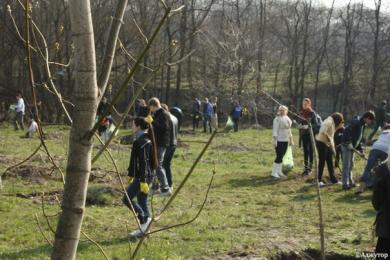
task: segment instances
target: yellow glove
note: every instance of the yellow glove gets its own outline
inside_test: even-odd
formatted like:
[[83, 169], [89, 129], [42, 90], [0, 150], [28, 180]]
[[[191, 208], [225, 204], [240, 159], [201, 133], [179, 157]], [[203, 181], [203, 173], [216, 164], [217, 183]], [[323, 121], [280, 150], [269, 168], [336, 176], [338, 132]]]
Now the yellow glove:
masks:
[[153, 117], [150, 115], [148, 115], [145, 119], [146, 122], [150, 124], [153, 122]]
[[128, 177], [128, 183], [132, 183], [133, 179], [133, 177], [129, 176]]
[[141, 192], [145, 193], [146, 194], [148, 193], [149, 189], [149, 187], [147, 183], [143, 182], [140, 183], [140, 188]]

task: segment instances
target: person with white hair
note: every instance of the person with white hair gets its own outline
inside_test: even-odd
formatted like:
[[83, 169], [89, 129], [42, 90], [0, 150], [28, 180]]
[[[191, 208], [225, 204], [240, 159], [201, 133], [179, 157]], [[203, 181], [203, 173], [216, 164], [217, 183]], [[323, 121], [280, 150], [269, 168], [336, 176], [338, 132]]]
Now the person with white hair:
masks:
[[292, 120], [288, 116], [288, 108], [285, 106], [280, 106], [277, 115], [273, 121], [273, 144], [275, 148], [276, 158], [274, 162], [271, 176], [275, 178], [279, 178], [285, 176], [282, 171], [282, 164], [283, 158], [286, 153], [289, 144], [293, 145], [293, 138], [291, 128], [292, 124]]
[[376, 172], [376, 177], [375, 177], [373, 194], [372, 199], [372, 203], [374, 208], [377, 212], [376, 220], [375, 222], [376, 234], [378, 237], [375, 253], [379, 255], [389, 257], [390, 255], [390, 149], [388, 153], [387, 161], [383, 162]]

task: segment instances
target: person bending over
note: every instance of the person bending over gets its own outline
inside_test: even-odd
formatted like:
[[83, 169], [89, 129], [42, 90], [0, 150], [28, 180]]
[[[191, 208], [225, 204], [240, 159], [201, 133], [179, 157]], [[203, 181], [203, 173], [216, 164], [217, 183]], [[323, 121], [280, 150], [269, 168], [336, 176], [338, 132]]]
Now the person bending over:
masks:
[[325, 184], [322, 179], [325, 163], [327, 164], [330, 180], [334, 184], [339, 183], [335, 176], [333, 164], [333, 155], [336, 154], [336, 149], [334, 141], [334, 136], [337, 130], [343, 127], [344, 119], [343, 115], [340, 113], [334, 113], [325, 120], [322, 125], [316, 138], [316, 144], [318, 152], [319, 159], [318, 166], [318, 179], [320, 187], [324, 186]]
[[378, 139], [373, 145], [368, 157], [367, 163], [362, 176], [360, 179], [361, 185], [357, 194], [362, 193], [368, 188], [373, 188], [373, 178], [371, 174], [372, 169], [377, 165], [378, 161], [381, 162], [385, 160], [388, 156], [388, 150], [390, 146], [390, 124], [384, 125], [384, 129]]

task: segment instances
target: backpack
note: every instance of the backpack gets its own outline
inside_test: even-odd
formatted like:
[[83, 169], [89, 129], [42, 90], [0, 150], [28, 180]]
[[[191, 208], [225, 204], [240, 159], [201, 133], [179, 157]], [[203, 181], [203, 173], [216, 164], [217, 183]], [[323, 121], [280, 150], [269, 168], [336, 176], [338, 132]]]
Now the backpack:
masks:
[[314, 122], [312, 122], [312, 126], [313, 132], [314, 134], [318, 134], [319, 132], [323, 121], [321, 117], [318, 113], [314, 112], [313, 111], [314, 115]]

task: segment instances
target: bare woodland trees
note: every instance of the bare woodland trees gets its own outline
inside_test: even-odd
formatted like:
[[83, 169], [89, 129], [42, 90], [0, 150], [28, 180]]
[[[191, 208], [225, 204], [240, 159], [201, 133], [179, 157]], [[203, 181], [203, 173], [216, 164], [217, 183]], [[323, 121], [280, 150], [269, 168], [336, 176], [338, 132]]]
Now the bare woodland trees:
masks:
[[[253, 95], [261, 89], [272, 90], [281, 95], [288, 94], [286, 100], [296, 107], [303, 96], [312, 96], [318, 106], [350, 111], [360, 103], [370, 106], [386, 95], [390, 82], [388, 68], [390, 53], [389, 33], [390, 17], [383, 11], [383, 1], [377, 0], [375, 9], [368, 9], [364, 5], [348, 3], [342, 8], [318, 6], [309, 0], [288, 2], [259, 0], [254, 1], [218, 0], [201, 1], [193, 0], [170, 0], [169, 4], [173, 6], [185, 5], [180, 15], [170, 17], [169, 24], [156, 40], [156, 44], [144, 58], [142, 68], [136, 72], [133, 85], [138, 86], [161, 61], [183, 61], [170, 66], [166, 65], [156, 74], [148, 89], [144, 92], [145, 96], [158, 95], [165, 98], [164, 102], [180, 104], [186, 111], [186, 101], [193, 93], [201, 91], [206, 95], [216, 95], [226, 98], [237, 96]], [[110, 84], [114, 93], [128, 67], [133, 65], [136, 54], [145, 46], [145, 39], [157, 22], [156, 17], [162, 12], [156, 3], [135, 0], [131, 1], [120, 0], [120, 5], [126, 6], [123, 23], [115, 20], [117, 30], [109, 33], [110, 17], [115, 15], [116, 5], [110, 1], [91, 0], [91, 5], [96, 38], [96, 54], [99, 59], [98, 67], [105, 66], [112, 69], [111, 74], [98, 74], [98, 84], [101, 92]], [[28, 76], [23, 70], [23, 43], [13, 28], [6, 6], [10, 5], [18, 27], [22, 24], [21, 13], [14, 1], [7, 0], [0, 7], [1, 29], [5, 36], [0, 39], [1, 57], [5, 62], [0, 65], [0, 74], [1, 84], [2, 102], [11, 103], [15, 90], [22, 90], [27, 97], [31, 94], [26, 85]], [[34, 19], [47, 39], [48, 52], [55, 62], [66, 64], [74, 58], [69, 28], [68, 1], [58, 0], [48, 2], [32, 0], [35, 11], [42, 14]], [[37, 80], [43, 88], [38, 92], [38, 99], [44, 100], [43, 121], [64, 122], [63, 110], [56, 101], [55, 96], [44, 91], [45, 86], [50, 87], [49, 79], [53, 80], [64, 100], [69, 100], [74, 86], [74, 72], [71, 66], [51, 66], [51, 77], [47, 75], [42, 63], [38, 62], [33, 64]], [[118, 105], [119, 110], [124, 108], [132, 93], [129, 89]], [[107, 43], [106, 39], [118, 34], [123, 48], [114, 42]], [[337, 95], [331, 99], [325, 94], [329, 90], [337, 90]], [[115, 56], [111, 65], [102, 60]], [[71, 104], [66, 104], [71, 114]], [[37, 57], [39, 53], [33, 52], [33, 56]]]

